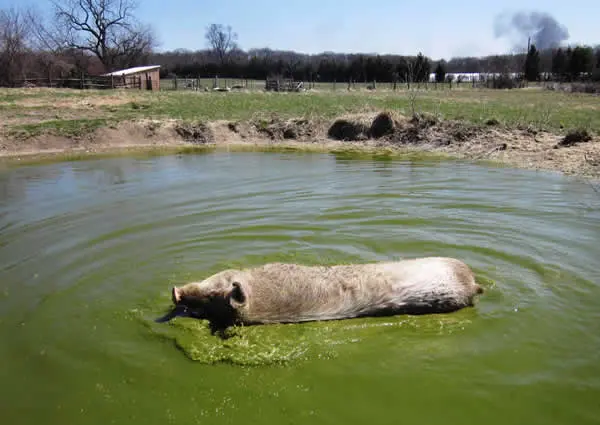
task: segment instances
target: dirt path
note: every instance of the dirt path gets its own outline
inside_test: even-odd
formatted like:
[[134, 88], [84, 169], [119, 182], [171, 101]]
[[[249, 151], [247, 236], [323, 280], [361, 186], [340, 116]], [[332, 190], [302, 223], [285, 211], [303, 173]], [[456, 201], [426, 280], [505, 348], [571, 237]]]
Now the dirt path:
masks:
[[600, 139], [581, 134], [565, 143], [564, 136], [527, 129], [505, 128], [494, 122], [481, 126], [455, 121], [438, 121], [432, 117], [422, 116], [411, 119], [402, 116], [384, 113], [341, 117], [334, 122], [309, 121], [304, 119], [236, 122], [221, 121], [204, 124], [192, 124], [171, 120], [152, 121], [144, 120], [125, 122], [113, 127], [104, 127], [87, 134], [76, 137], [57, 136], [49, 133], [27, 138], [11, 138], [0, 135], [0, 156], [6, 160], [36, 158], [61, 154], [80, 154], [84, 155], [129, 150], [147, 150], [189, 147], [211, 147], [233, 149], [254, 149], [289, 148], [301, 150], [326, 151], [347, 149], [362, 151], [384, 151], [392, 153], [425, 152], [475, 160], [487, 160], [522, 168], [558, 171], [567, 174], [596, 178], [600, 177]]

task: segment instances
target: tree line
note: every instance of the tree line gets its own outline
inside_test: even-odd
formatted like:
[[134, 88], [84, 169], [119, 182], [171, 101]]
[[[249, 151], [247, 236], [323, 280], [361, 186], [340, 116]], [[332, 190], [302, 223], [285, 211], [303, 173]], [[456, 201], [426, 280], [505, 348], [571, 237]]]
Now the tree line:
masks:
[[194, 51], [178, 50], [151, 55], [151, 61], [161, 66], [162, 77], [175, 76], [184, 77], [211, 76], [217, 75], [230, 78], [264, 79], [269, 76], [279, 76], [297, 80], [334, 82], [332, 81], [379, 82], [418, 82], [427, 81], [431, 73], [435, 73], [435, 78], [437, 82], [447, 81], [451, 74], [471, 73], [486, 74], [505, 74], [522, 73], [528, 81], [547, 79], [570, 81], [593, 78], [600, 81], [600, 48], [579, 46], [540, 51], [533, 46], [528, 54], [512, 54], [481, 57], [462, 57], [436, 61], [419, 53], [415, 56], [326, 53], [311, 55], [266, 49], [234, 50], [223, 62], [212, 49]]
[[[524, 74], [524, 78], [529, 81], [538, 81], [543, 79], [542, 74], [546, 75], [550, 78], [556, 81], [576, 81], [589, 79], [596, 81], [600, 81], [600, 48], [597, 46], [595, 52], [592, 47], [586, 46], [579, 46], [564, 48], [557, 48], [549, 51], [543, 52], [538, 51], [535, 45], [531, 45], [525, 59]], [[541, 58], [544, 53], [550, 58], [550, 63], [543, 67]]]
[[349, 54], [330, 52], [309, 55], [295, 52], [263, 48], [244, 50], [238, 46], [238, 37], [231, 27], [218, 24], [211, 24], [205, 31], [205, 47], [194, 51], [181, 49], [164, 52], [156, 52], [157, 42], [152, 28], [135, 20], [135, 0], [50, 0], [52, 14], [45, 18], [35, 9], [0, 9], [0, 85], [14, 85], [26, 78], [63, 78], [93, 75], [138, 65], [161, 64], [161, 76], [196, 77], [218, 76], [226, 78], [251, 79], [262, 80], [272, 75], [306, 81], [405, 82], [425, 82], [433, 72], [437, 81], [448, 81], [449, 74], [462, 73], [502, 74], [517, 73], [531, 81], [547, 78], [563, 81], [572, 81], [593, 78], [600, 81], [600, 47], [580, 46], [543, 50], [531, 46], [528, 52], [520, 54], [493, 55], [482, 57], [461, 57], [436, 61], [420, 53], [411, 56], [393, 55]]
[[135, 0], [49, 0], [50, 16], [44, 16], [39, 8], [27, 7], [0, 9], [0, 84], [9, 86], [26, 78], [53, 78], [78, 77], [83, 74], [97, 75], [101, 73], [148, 62], [157, 44], [152, 28], [137, 21], [135, 17]]

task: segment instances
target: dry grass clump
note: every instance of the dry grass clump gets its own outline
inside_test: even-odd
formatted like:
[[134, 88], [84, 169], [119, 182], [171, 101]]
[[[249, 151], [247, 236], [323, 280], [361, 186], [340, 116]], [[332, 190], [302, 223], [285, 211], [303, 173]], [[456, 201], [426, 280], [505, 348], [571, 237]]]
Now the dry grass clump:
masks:
[[342, 141], [360, 141], [369, 139], [369, 136], [371, 124], [368, 120], [360, 119], [351, 119], [341, 118], [334, 121], [334, 122], [329, 129], [327, 134], [329, 138]]
[[580, 143], [585, 143], [591, 141], [592, 137], [587, 130], [583, 129], [584, 130], [575, 130], [568, 132], [564, 138], [555, 146], [558, 147], [568, 147], [576, 145]]
[[376, 116], [372, 123], [370, 127], [370, 136], [375, 139], [378, 139], [393, 134], [401, 125], [399, 121], [395, 119], [392, 113], [388, 112], [382, 112]]

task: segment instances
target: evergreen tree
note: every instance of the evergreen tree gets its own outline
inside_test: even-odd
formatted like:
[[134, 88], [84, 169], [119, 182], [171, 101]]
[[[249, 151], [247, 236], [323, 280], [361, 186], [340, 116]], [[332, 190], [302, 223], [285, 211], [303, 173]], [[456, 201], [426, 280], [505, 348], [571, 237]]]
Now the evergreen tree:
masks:
[[535, 46], [536, 45], [531, 45], [525, 61], [525, 77], [527, 81], [538, 81], [540, 74], [540, 60], [539, 53]]
[[569, 64], [568, 69], [572, 79], [575, 80], [581, 77], [583, 73], [591, 73], [593, 65], [593, 50], [589, 47], [578, 46], [573, 49], [569, 59]]
[[440, 61], [437, 66], [435, 70], [435, 76], [436, 82], [441, 83], [445, 81], [446, 72], [445, 67], [443, 61]]
[[412, 81], [419, 82], [426, 82], [429, 80], [429, 76], [431, 67], [428, 57], [427, 59], [420, 51], [414, 62], [414, 80]]
[[598, 82], [600, 82], [600, 47], [596, 47], [596, 51], [595, 53], [596, 57], [596, 61], [595, 68], [592, 75], [592, 80]]
[[554, 54], [552, 60], [552, 73], [555, 79], [562, 80], [565, 78], [567, 71], [568, 66], [567, 59], [568, 59], [565, 53], [562, 48], [558, 48]]

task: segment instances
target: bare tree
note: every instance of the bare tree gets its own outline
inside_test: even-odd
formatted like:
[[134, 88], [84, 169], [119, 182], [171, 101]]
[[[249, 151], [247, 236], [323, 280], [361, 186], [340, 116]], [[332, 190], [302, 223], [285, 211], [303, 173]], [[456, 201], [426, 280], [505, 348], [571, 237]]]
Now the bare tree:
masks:
[[33, 48], [39, 51], [44, 51], [52, 53], [56, 53], [61, 51], [67, 47], [65, 42], [67, 35], [65, 28], [56, 21], [52, 19], [46, 19], [36, 8], [30, 7], [25, 10], [24, 15], [31, 33], [31, 40]]
[[416, 61], [411, 58], [404, 58], [403, 61], [404, 75], [404, 79], [407, 83], [407, 87], [410, 91], [411, 83], [415, 82], [416, 78]]
[[30, 32], [31, 46], [35, 53], [35, 61], [39, 71], [50, 81], [56, 74], [61, 75], [68, 73], [73, 67], [72, 61], [74, 62], [65, 45], [66, 33], [63, 27], [54, 20], [45, 18], [38, 10], [30, 7], [24, 12]]
[[142, 25], [135, 20], [134, 13], [137, 6], [133, 0], [64, 0], [60, 1], [52, 0], [57, 21], [65, 31], [61, 39], [63, 47], [94, 54], [101, 62], [108, 72], [117, 67], [131, 66], [140, 64], [155, 46], [154, 34], [150, 28]]
[[224, 64], [228, 59], [231, 52], [232, 51], [237, 48], [237, 33], [233, 32], [232, 27], [228, 26], [226, 27], [220, 24], [211, 24], [207, 29], [205, 36], [207, 41], [213, 52], [218, 58], [221, 64]]
[[11, 8], [7, 10], [0, 10], [0, 84], [9, 85], [13, 85], [18, 79], [23, 77], [28, 48], [28, 43], [29, 29], [20, 11]]

